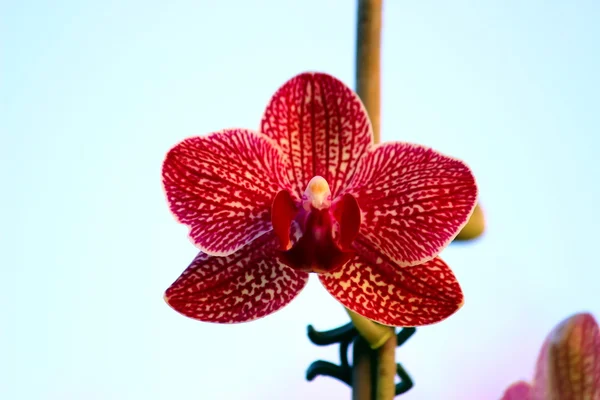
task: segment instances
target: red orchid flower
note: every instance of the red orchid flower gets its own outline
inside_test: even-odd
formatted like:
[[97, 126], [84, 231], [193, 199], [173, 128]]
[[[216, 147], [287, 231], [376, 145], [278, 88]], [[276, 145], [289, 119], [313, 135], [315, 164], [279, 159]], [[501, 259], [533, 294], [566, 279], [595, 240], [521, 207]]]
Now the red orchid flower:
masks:
[[437, 255], [457, 234], [466, 223], [476, 204], [477, 189], [473, 175], [464, 163], [422, 146], [398, 142], [374, 145], [370, 121], [358, 96], [337, 79], [323, 73], [304, 73], [288, 81], [273, 96], [263, 116], [259, 133], [244, 129], [230, 129], [184, 140], [169, 151], [164, 162], [162, 174], [169, 207], [179, 221], [189, 227], [191, 241], [202, 251], [166, 292], [165, 298], [169, 305], [185, 316], [204, 321], [230, 323], [249, 321], [273, 313], [291, 301], [305, 285], [310, 272], [318, 273], [323, 286], [344, 306], [369, 319], [391, 326], [417, 326], [437, 322], [454, 313], [463, 304], [463, 294], [451, 270]]
[[592, 315], [585, 313], [574, 315], [563, 321], [553, 329], [544, 342], [537, 361], [535, 376], [532, 384], [522, 381], [516, 382], [507, 389], [502, 400], [600, 400], [600, 330], [598, 324]]

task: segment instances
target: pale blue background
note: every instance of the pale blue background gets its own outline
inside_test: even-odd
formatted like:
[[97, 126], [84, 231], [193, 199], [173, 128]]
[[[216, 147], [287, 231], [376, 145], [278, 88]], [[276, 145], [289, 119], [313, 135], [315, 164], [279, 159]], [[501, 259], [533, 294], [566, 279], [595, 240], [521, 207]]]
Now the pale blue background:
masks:
[[[308, 322], [324, 329], [346, 322], [345, 311], [314, 281], [287, 309], [255, 323], [221, 327], [186, 319], [168, 308], [161, 295], [196, 253], [185, 231], [169, 214], [160, 186], [160, 171], [163, 154], [181, 138], [229, 127], [257, 128], [264, 105], [277, 87], [293, 75], [306, 70], [326, 71], [353, 85], [355, 1], [53, 1], [4, 1], [0, 5], [0, 120], [1, 144], [0, 399], [349, 399], [350, 390], [328, 377], [305, 383], [304, 370], [317, 357], [337, 361], [335, 348], [315, 348], [304, 336]], [[385, 8], [383, 58], [383, 139], [419, 142], [466, 160], [476, 172], [489, 225], [488, 235], [476, 243], [452, 247], [443, 254], [458, 276], [466, 295], [465, 308], [442, 324], [422, 329], [397, 354], [417, 383], [406, 399], [497, 399], [510, 381], [530, 377], [538, 348], [549, 329], [570, 313], [587, 309], [600, 316], [600, 264], [597, 259], [600, 197], [599, 178], [600, 3], [593, 1], [388, 1]]]

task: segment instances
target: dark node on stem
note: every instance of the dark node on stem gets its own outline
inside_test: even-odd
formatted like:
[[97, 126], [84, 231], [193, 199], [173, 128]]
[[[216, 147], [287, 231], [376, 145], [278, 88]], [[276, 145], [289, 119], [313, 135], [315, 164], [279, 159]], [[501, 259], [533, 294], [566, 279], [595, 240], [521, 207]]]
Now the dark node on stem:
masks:
[[397, 374], [400, 378], [400, 382], [395, 385], [395, 395], [399, 395], [404, 393], [411, 389], [414, 385], [412, 380], [399, 362], [397, 365]]
[[329, 376], [338, 379], [352, 387], [352, 369], [348, 361], [348, 349], [350, 344], [358, 336], [358, 332], [352, 323], [349, 323], [340, 327], [326, 331], [316, 331], [312, 325], [308, 325], [307, 334], [312, 343], [321, 346], [329, 345], [337, 343], [340, 345], [340, 359], [341, 365], [336, 365], [330, 362], [319, 360], [312, 363], [309, 367], [306, 374], [307, 380], [312, 381], [317, 375]]
[[416, 328], [412, 327], [402, 328], [396, 335], [397, 339], [397, 346], [399, 347], [403, 345], [416, 331]]
[[358, 333], [354, 326], [351, 322], [342, 326], [331, 330], [319, 332], [310, 324], [307, 328], [307, 333], [308, 337], [312, 343], [321, 346], [328, 345], [345, 341], [350, 341], [356, 337]]
[[[327, 361], [321, 360], [314, 361], [308, 368], [306, 374], [306, 379], [310, 381], [314, 380], [319, 375], [332, 377], [352, 387], [352, 367], [349, 363], [348, 356], [348, 350], [351, 343], [355, 342], [359, 336], [358, 332], [351, 322], [340, 327], [326, 331], [317, 331], [311, 324], [307, 328], [307, 335], [312, 343], [319, 346], [324, 346], [334, 344], [339, 344], [340, 366]], [[397, 374], [401, 381], [395, 385], [395, 394], [398, 395], [405, 393], [413, 387], [413, 381], [401, 365], [397, 363]], [[396, 334], [397, 346], [401, 346], [416, 332], [416, 328], [412, 327], [403, 328]]]
[[321, 360], [317, 360], [312, 363], [308, 368], [306, 374], [306, 380], [312, 381], [315, 377], [319, 375], [328, 376], [335, 378], [351, 386], [351, 369], [336, 365], [330, 362], [325, 361]]

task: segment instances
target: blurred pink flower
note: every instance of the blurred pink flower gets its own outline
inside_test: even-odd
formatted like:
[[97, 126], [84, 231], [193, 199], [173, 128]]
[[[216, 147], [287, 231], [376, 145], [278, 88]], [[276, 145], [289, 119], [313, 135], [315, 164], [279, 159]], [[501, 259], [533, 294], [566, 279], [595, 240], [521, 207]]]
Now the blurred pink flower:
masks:
[[361, 315], [386, 325], [415, 326], [437, 322], [454, 313], [463, 303], [462, 291], [451, 270], [437, 255], [458, 233], [468, 220], [476, 204], [477, 188], [471, 170], [462, 162], [422, 146], [399, 142], [374, 145], [371, 124], [359, 97], [335, 77], [319, 73], [304, 73], [288, 81], [274, 94], [265, 111], [259, 133], [244, 129], [230, 129], [184, 140], [169, 151], [163, 164], [162, 177], [170, 209], [179, 221], [189, 227], [191, 240], [202, 251], [166, 292], [165, 299], [177, 312], [198, 320], [223, 323], [244, 322], [265, 316], [288, 304], [306, 284], [309, 272], [317, 272], [324, 287], [343, 305]]
[[531, 384], [521, 381], [515, 383], [509, 387], [503, 395], [502, 400], [600, 400], [600, 332], [598, 324], [592, 315], [584, 312], [570, 317], [562, 322], [553, 329], [544, 342], [538, 358], [534, 379]]

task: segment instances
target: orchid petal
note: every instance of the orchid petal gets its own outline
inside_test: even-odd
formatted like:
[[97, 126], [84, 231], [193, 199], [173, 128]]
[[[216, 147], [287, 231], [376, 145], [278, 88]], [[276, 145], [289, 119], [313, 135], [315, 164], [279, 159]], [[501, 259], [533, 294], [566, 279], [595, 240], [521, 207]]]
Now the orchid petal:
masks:
[[398, 268], [391, 259], [377, 252], [368, 242], [364, 242], [360, 238], [353, 242], [358, 254], [338, 271], [328, 274], [319, 274], [321, 281], [326, 289], [347, 308], [365, 317], [385, 325], [396, 326], [420, 326], [436, 323], [446, 318], [458, 310], [463, 303], [463, 293], [452, 271], [439, 257], [421, 265], [410, 268]]
[[477, 197], [477, 189], [474, 178], [469, 168], [461, 161], [448, 157], [426, 147], [405, 143], [387, 143], [373, 148], [361, 160], [347, 191], [356, 197], [363, 213], [363, 222], [361, 226], [361, 235], [368, 239], [380, 252], [388, 256], [400, 266], [410, 266], [420, 264], [435, 257], [443, 248], [449, 244], [467, 222], [475, 206]]
[[261, 124], [261, 132], [274, 139], [279, 145], [288, 159], [292, 168], [288, 171], [290, 179], [297, 191], [300, 197], [313, 176], [322, 176], [328, 181], [333, 198], [344, 188], [354, 172], [357, 162], [372, 144], [372, 128], [365, 109], [357, 95], [340, 81], [329, 75], [321, 73], [304, 73], [293, 78], [284, 84], [271, 99], [265, 111]]
[[537, 363], [535, 377], [532, 390], [532, 400], [543, 400], [600, 399], [600, 328], [592, 315], [585, 313], [573, 316], [563, 321], [550, 333], [542, 347]]
[[278, 191], [289, 187], [284, 160], [275, 144], [266, 136], [241, 129], [233, 129], [215, 133], [202, 137], [195, 137], [184, 140], [169, 151], [163, 165], [163, 182], [170, 209], [179, 221], [190, 227], [190, 239], [205, 253], [222, 256], [231, 254], [264, 233], [271, 230], [270, 209], [274, 196]]
[[502, 400], [529, 400], [531, 399], [530, 395], [531, 387], [527, 382], [522, 381], [518, 381], [509, 386], [503, 395]]
[[251, 321], [273, 313], [288, 304], [304, 287], [308, 279], [308, 273], [295, 271], [279, 262], [275, 254], [278, 244], [278, 240], [273, 232], [268, 232], [234, 254], [224, 257], [216, 257], [200, 253], [190, 265], [165, 293], [165, 299], [170, 306], [178, 312], [188, 317], [206, 322], [235, 323]]

